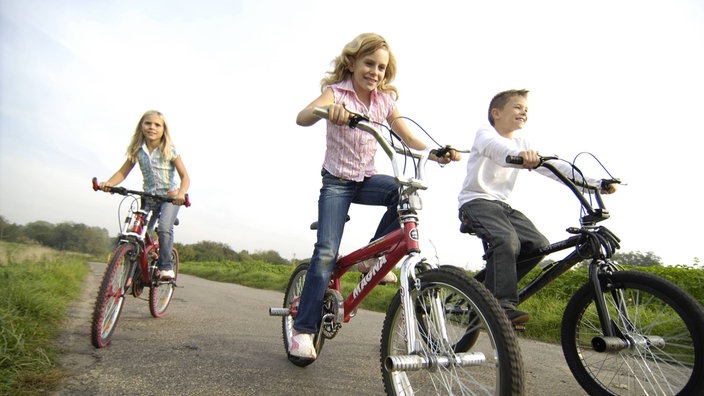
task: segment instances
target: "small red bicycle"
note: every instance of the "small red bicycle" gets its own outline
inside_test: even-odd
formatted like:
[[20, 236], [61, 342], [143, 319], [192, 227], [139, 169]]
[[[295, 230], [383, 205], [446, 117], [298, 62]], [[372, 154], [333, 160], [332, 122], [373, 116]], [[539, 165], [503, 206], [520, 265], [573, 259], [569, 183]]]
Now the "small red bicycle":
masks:
[[[147, 228], [152, 212], [142, 209], [141, 196], [161, 202], [171, 202], [173, 197], [159, 196], [140, 191], [129, 190], [122, 187], [110, 187], [108, 192], [125, 196], [118, 209], [118, 218], [122, 218], [119, 211], [126, 202], [128, 213], [120, 227], [121, 231], [117, 245], [111, 256], [102, 279], [94, 309], [91, 328], [91, 341], [94, 347], [99, 348], [107, 346], [110, 342], [121, 312], [126, 294], [131, 294], [135, 297], [140, 297], [145, 287], [149, 287], [149, 306], [152, 316], [158, 318], [164, 315], [172, 300], [178, 274], [179, 256], [175, 247], [170, 251], [173, 258], [175, 278], [168, 280], [159, 280], [157, 274], [157, 261], [160, 253], [158, 239], [151, 236]], [[92, 178], [92, 188], [96, 191], [101, 190], [96, 179]], [[186, 194], [186, 207], [190, 206], [190, 202]]]
[[[320, 331], [313, 339], [319, 357], [325, 340], [335, 338], [343, 324], [351, 320], [360, 304], [393, 268], [400, 262], [399, 290], [391, 302], [386, 314], [381, 335], [380, 364], [386, 394], [404, 395], [415, 394], [462, 394], [517, 395], [523, 392], [523, 372], [521, 354], [513, 328], [496, 300], [485, 287], [462, 272], [441, 267], [421, 257], [418, 226], [421, 203], [418, 192], [427, 188], [424, 182], [424, 171], [430, 150], [418, 154], [396, 147], [380, 134], [365, 115], [354, 114], [349, 125], [373, 134], [390, 159], [400, 191], [398, 210], [401, 228], [349, 254], [338, 257], [324, 300]], [[282, 317], [284, 347], [291, 362], [299, 366], [311, 364], [313, 360], [297, 358], [288, 354], [289, 342], [309, 263], [303, 263], [294, 270], [287, 286], [282, 307], [270, 307], [269, 315]], [[375, 257], [379, 260], [359, 282], [352, 292], [344, 298], [341, 292], [341, 277], [360, 262]], [[396, 152], [406, 156], [414, 163], [415, 177], [407, 178], [400, 173], [395, 157]], [[316, 108], [316, 115], [327, 119], [327, 110]], [[435, 151], [437, 156], [442, 156], [445, 148]]]

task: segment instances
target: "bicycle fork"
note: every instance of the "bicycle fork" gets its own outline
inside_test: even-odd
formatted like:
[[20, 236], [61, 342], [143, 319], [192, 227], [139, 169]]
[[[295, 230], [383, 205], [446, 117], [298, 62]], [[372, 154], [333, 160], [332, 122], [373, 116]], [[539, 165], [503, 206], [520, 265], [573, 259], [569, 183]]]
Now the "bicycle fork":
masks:
[[[591, 342], [593, 347], [596, 352], [616, 353], [622, 350], [641, 346], [663, 348], [666, 344], [665, 340], [660, 336], [634, 334], [635, 327], [628, 313], [628, 302], [622, 289], [612, 287], [610, 276], [613, 270], [612, 264], [604, 262], [601, 266], [594, 262], [589, 269], [589, 277], [594, 293], [594, 301], [601, 326], [603, 335], [594, 337]], [[625, 331], [621, 331], [619, 326], [611, 316], [608, 309], [604, 292], [604, 287], [611, 292], [614, 302], [614, 307], [620, 324]]]
[[[451, 347], [445, 323], [445, 304], [441, 297], [437, 295], [430, 296], [429, 313], [431, 320], [426, 324], [427, 332], [435, 334], [439, 339], [431, 341], [430, 336], [426, 336], [428, 342], [441, 343], [441, 347], [435, 346], [423, 345], [418, 333], [420, 320], [416, 314], [413, 293], [421, 291], [421, 280], [416, 277], [416, 266], [422, 261], [412, 254], [405, 259], [401, 267], [400, 276], [400, 286], [399, 291], [401, 299], [401, 308], [404, 336], [406, 343], [406, 355], [397, 355], [387, 356], [384, 362], [385, 369], [390, 372], [401, 371], [416, 371], [424, 369], [432, 370], [443, 367], [458, 366], [475, 366], [484, 364], [487, 360], [485, 355], [480, 352], [455, 353]], [[425, 349], [440, 349], [445, 354], [425, 353]]]

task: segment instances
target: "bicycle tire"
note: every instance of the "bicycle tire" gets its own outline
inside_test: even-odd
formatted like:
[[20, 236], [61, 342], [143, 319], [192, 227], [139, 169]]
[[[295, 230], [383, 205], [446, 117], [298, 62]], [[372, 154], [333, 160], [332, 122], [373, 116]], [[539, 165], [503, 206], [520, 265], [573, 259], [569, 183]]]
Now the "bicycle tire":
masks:
[[[522, 395], [524, 388], [524, 374], [522, 357], [515, 333], [503, 310], [490, 292], [477, 281], [454, 270], [440, 268], [418, 274], [420, 289], [410, 291], [416, 314], [415, 331], [418, 345], [414, 354], [432, 363], [428, 367], [415, 371], [391, 371], [388, 367], [388, 361], [395, 355], [407, 355], [400, 290], [394, 297], [387, 311], [382, 330], [381, 341], [381, 368], [386, 394], [391, 395], [424, 394], [461, 394]], [[435, 364], [445, 358], [455, 362], [459, 352], [475, 353], [484, 358], [483, 362], [468, 366]], [[468, 334], [473, 340], [471, 345], [458, 346]], [[444, 327], [447, 338], [439, 337], [437, 329]], [[435, 323], [438, 317], [444, 318], [444, 323]], [[442, 306], [442, 313], [437, 312], [437, 306]]]
[[[292, 336], [294, 319], [296, 314], [307, 272], [309, 263], [302, 263], [296, 267], [291, 276], [284, 295], [283, 307], [290, 309], [290, 314], [282, 318], [282, 331], [285, 351], [289, 360], [295, 365], [300, 367], [304, 367], [309, 365], [315, 361], [314, 359], [308, 359], [292, 356], [289, 352], [289, 343]], [[324, 342], [324, 337], [319, 333], [314, 336], [314, 343], [317, 355], [320, 356]]]
[[172, 301], [175, 290], [175, 283], [178, 277], [179, 263], [179, 256], [176, 249], [172, 248], [171, 255], [172, 253], [174, 277], [171, 282], [161, 282], [157, 279], [152, 279], [149, 296], [149, 306], [151, 315], [156, 318], [164, 316]]
[[[578, 383], [591, 395], [637, 395], [652, 394], [701, 395], [704, 387], [704, 312], [697, 301], [673, 283], [652, 274], [630, 271], [621, 271], [611, 274], [608, 284], [602, 285], [608, 311], [620, 323], [611, 323], [615, 330], [633, 341], [646, 340], [643, 336], [649, 336], [649, 342], [634, 342], [634, 346], [615, 352], [597, 352], [592, 345], [592, 339], [603, 334], [594, 303], [595, 294], [590, 284], [583, 285], [568, 302], [562, 322], [562, 347], [568, 365]], [[619, 320], [615, 297], [623, 293], [628, 320]], [[653, 336], [663, 337], [664, 345], [647, 344], [653, 340]]]
[[110, 343], [124, 304], [125, 296], [126, 283], [129, 277], [136, 252], [136, 247], [129, 243], [124, 243], [117, 246], [109, 261], [103, 276], [94, 308], [91, 326], [91, 339], [92, 345], [96, 348], [102, 348], [106, 346]]

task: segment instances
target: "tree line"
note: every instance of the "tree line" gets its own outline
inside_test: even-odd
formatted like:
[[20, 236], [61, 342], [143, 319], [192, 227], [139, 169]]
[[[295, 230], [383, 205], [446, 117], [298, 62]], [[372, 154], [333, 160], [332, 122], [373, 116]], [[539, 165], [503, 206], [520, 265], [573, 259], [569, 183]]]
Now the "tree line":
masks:
[[[98, 227], [91, 227], [84, 224], [65, 222], [54, 224], [44, 221], [35, 221], [22, 226], [8, 222], [4, 217], [0, 216], [0, 241], [30, 244], [40, 244], [57, 250], [79, 252], [100, 256], [109, 254], [114, 248], [117, 241], [117, 236], [110, 236], [107, 229]], [[224, 261], [244, 262], [251, 260], [256, 260], [279, 265], [291, 265], [292, 261], [281, 257], [279, 253], [273, 250], [250, 252], [244, 250], [237, 252], [225, 243], [210, 241], [201, 241], [194, 244], [188, 244], [174, 243], [180, 254], [181, 261], [217, 262]], [[662, 259], [653, 252], [619, 252], [614, 255], [615, 260], [622, 264], [646, 267], [663, 265]]]
[[[0, 241], [28, 244], [38, 244], [61, 251], [68, 251], [84, 253], [99, 257], [109, 255], [114, 248], [118, 240], [117, 236], [111, 236], [106, 228], [91, 227], [84, 224], [69, 222], [54, 224], [44, 221], [37, 221], [22, 225], [11, 223], [4, 217], [0, 215]], [[201, 241], [194, 244], [187, 244], [175, 243], [176, 248], [178, 249], [181, 261], [233, 261], [240, 262], [256, 260], [279, 265], [290, 265], [291, 261], [281, 257], [279, 253], [273, 250], [251, 252], [244, 250], [237, 252], [226, 244], [212, 241]]]

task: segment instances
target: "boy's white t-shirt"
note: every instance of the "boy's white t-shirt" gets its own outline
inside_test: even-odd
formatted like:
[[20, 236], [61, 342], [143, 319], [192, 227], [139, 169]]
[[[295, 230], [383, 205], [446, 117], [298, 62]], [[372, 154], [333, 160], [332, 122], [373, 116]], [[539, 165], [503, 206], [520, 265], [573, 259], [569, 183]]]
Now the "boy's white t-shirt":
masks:
[[[515, 185], [520, 170], [525, 168], [520, 165], [506, 163], [506, 156], [517, 156], [520, 152], [532, 149], [529, 143], [522, 135], [526, 132], [522, 130], [517, 133], [521, 134], [510, 139], [500, 135], [494, 127], [487, 125], [480, 128], [477, 132], [467, 160], [467, 174], [458, 197], [459, 207], [468, 202], [477, 199], [482, 199], [506, 202]], [[583, 179], [577, 174], [573, 175], [571, 166], [561, 161], [551, 162], [566, 176], [580, 181]], [[560, 180], [546, 168], [540, 167], [534, 171], [558, 181]], [[587, 183], [598, 186], [599, 180], [586, 178]]]

